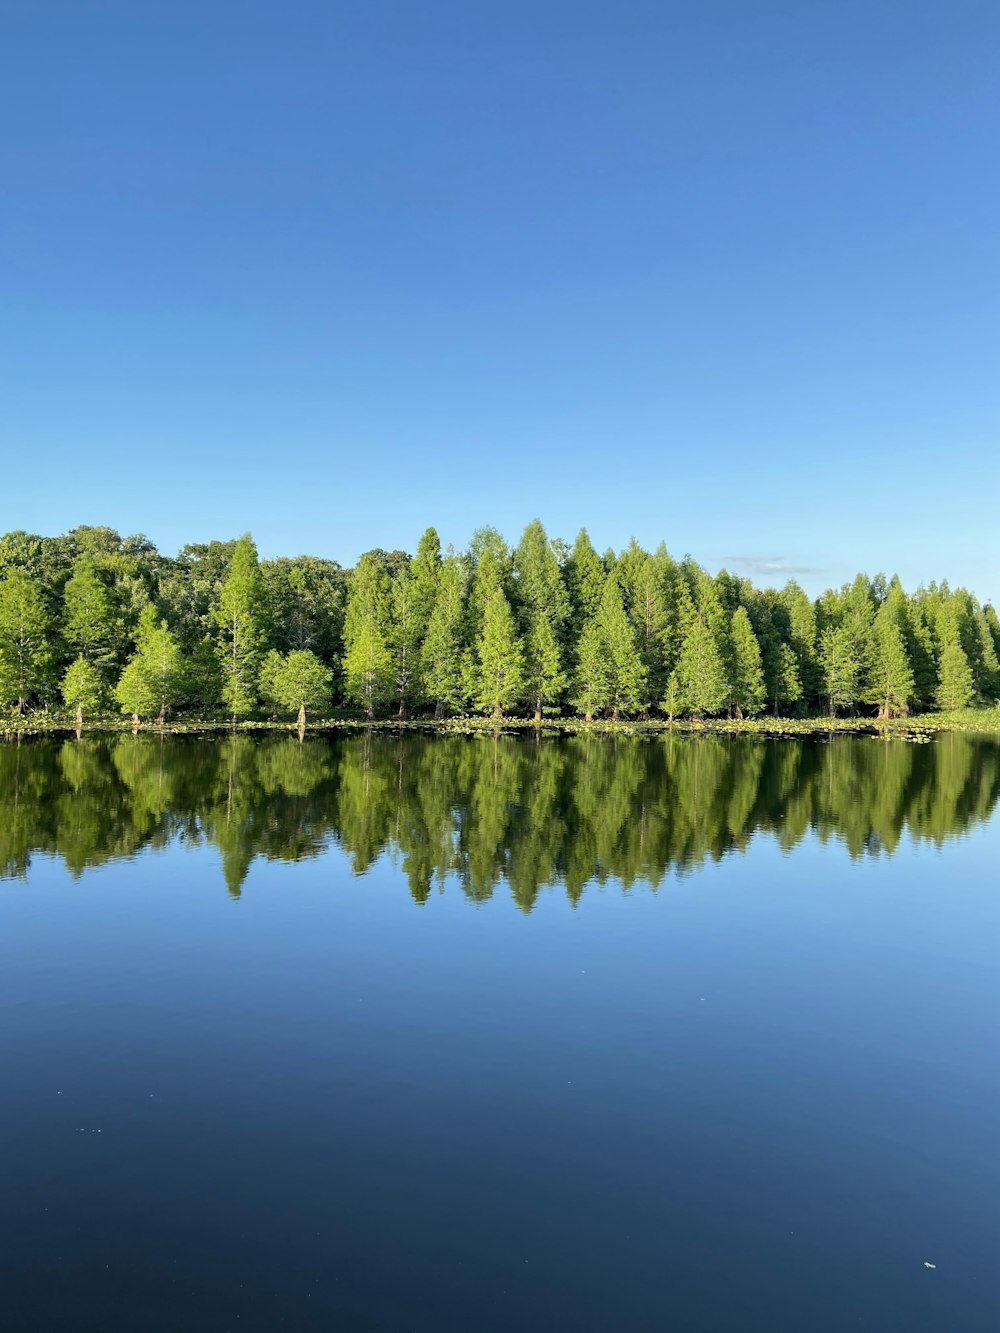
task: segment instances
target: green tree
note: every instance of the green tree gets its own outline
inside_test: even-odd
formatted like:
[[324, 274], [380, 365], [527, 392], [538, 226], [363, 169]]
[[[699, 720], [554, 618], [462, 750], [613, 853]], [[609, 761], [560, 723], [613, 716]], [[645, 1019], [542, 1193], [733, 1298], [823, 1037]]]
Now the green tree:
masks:
[[859, 692], [860, 663], [857, 656], [856, 644], [848, 626], [831, 626], [824, 629], [820, 637], [819, 660], [823, 692], [827, 699], [831, 716], [835, 716], [838, 709], [850, 707], [858, 701]]
[[582, 633], [582, 627], [597, 614], [603, 592], [606, 573], [600, 557], [592, 545], [586, 529], [580, 528], [566, 564], [566, 584], [571, 606], [572, 622], [577, 627], [578, 633]]
[[893, 614], [891, 604], [887, 600], [881, 606], [874, 622], [873, 650], [870, 665], [868, 701], [878, 706], [878, 719], [883, 720], [907, 713], [914, 693], [914, 680], [901, 626]]
[[41, 693], [46, 683], [48, 668], [52, 659], [51, 623], [40, 584], [21, 568], [14, 566], [0, 583], [0, 702], [14, 705], [18, 714], [23, 714], [30, 700]]
[[540, 721], [545, 707], [558, 701], [566, 682], [562, 659], [561, 638], [570, 607], [557, 557], [540, 521], [535, 519], [525, 530], [513, 558], [513, 566], [521, 632], [525, 650], [525, 672], [527, 693], [536, 721]]
[[575, 703], [589, 721], [596, 712], [610, 711], [612, 720], [618, 721], [622, 712], [636, 712], [641, 706], [647, 676], [633, 628], [625, 611], [617, 579], [610, 575], [605, 581], [596, 614], [584, 625], [576, 653]]
[[235, 719], [255, 709], [259, 698], [259, 670], [266, 644], [267, 623], [264, 586], [255, 545], [249, 533], [237, 540], [227, 576], [221, 587], [215, 618], [222, 635], [219, 647], [219, 659], [222, 677], [222, 699]]
[[115, 695], [123, 712], [136, 718], [155, 717], [161, 725], [183, 697], [185, 686], [183, 657], [175, 635], [171, 632], [165, 620], [158, 620], [154, 608], [150, 606], [141, 615], [138, 630], [136, 651], [127, 664], [115, 689]]
[[84, 715], [99, 708], [103, 700], [104, 692], [104, 683], [94, 664], [81, 654], [68, 668], [63, 678], [62, 687], [62, 695], [66, 706], [74, 710], [78, 727], [82, 726]]
[[435, 718], [441, 718], [446, 710], [457, 711], [464, 702], [461, 631], [463, 616], [463, 571], [461, 563], [450, 549], [442, 564], [434, 603], [421, 649], [421, 669], [424, 694], [435, 705]]
[[332, 671], [322, 663], [316, 655], [308, 650], [297, 650], [284, 655], [273, 651], [266, 656], [261, 672], [261, 685], [266, 697], [282, 711], [297, 712], [300, 727], [305, 725], [308, 712], [322, 712], [330, 707], [332, 679]]
[[74, 560], [72, 575], [66, 583], [64, 594], [63, 632], [67, 642], [84, 659], [96, 667], [102, 676], [113, 660], [116, 635], [115, 610], [111, 594], [98, 573], [93, 555], [84, 552]]
[[484, 608], [482, 628], [476, 649], [478, 669], [476, 706], [498, 718], [523, 696], [524, 682], [524, 656], [522, 646], [517, 635], [513, 614], [501, 587], [496, 586]]
[[393, 579], [391, 587], [389, 621], [387, 629], [387, 643], [392, 661], [393, 688], [398, 704], [398, 716], [403, 719], [419, 693], [420, 678], [419, 674], [421, 641], [426, 628], [426, 621], [421, 620], [418, 611], [417, 582], [409, 568], [402, 568]]
[[731, 658], [730, 701], [736, 717], [741, 719], [745, 713], [752, 716], [762, 709], [766, 696], [760, 648], [745, 607], [739, 606], [733, 614], [731, 628]]
[[411, 567], [414, 581], [414, 613], [418, 623], [426, 629], [428, 625], [436, 603], [442, 567], [442, 557], [439, 537], [434, 527], [428, 527], [422, 535]]
[[530, 626], [525, 643], [526, 649], [525, 679], [527, 691], [533, 707], [535, 723], [540, 722], [544, 708], [558, 700], [566, 686], [566, 676], [562, 669], [560, 646], [551, 620], [543, 615], [535, 618]]
[[938, 706], [945, 710], [956, 710], [966, 707], [975, 697], [975, 686], [972, 669], [962, 645], [958, 619], [953, 608], [949, 608], [939, 624], [940, 648], [938, 671], [938, 683], [935, 696]]
[[630, 575], [628, 610], [630, 621], [634, 628], [645, 675], [641, 709], [643, 716], [648, 716], [649, 710], [660, 697], [665, 687], [672, 631], [668, 592], [672, 563], [662, 543], [653, 555], [642, 553]]
[[596, 714], [603, 712], [609, 706], [611, 694], [610, 666], [607, 653], [604, 634], [599, 618], [595, 615], [584, 626], [577, 649], [574, 706], [583, 713], [586, 721], [591, 722]]
[[609, 704], [613, 720], [618, 722], [621, 712], [637, 712], [641, 706], [646, 682], [646, 672], [633, 628], [625, 611], [617, 581], [613, 576], [606, 580], [598, 614], [608, 658], [610, 699]]
[[729, 686], [716, 635], [703, 617], [699, 615], [692, 623], [682, 645], [677, 670], [680, 700], [684, 711], [693, 715], [712, 714], [722, 711], [729, 693]]
[[343, 665], [347, 695], [360, 705], [366, 718], [371, 720], [393, 687], [393, 662], [388, 640], [388, 626], [391, 604], [391, 583], [383, 563], [376, 553], [366, 553], [360, 560], [351, 577], [344, 628], [345, 652]]

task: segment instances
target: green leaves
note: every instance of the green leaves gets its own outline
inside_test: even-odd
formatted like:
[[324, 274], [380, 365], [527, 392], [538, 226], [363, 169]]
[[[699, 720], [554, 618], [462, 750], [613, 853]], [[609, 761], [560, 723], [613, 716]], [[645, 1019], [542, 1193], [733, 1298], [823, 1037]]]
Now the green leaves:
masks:
[[222, 677], [222, 699], [234, 718], [254, 710], [259, 698], [259, 670], [265, 647], [267, 626], [264, 587], [255, 545], [250, 535], [246, 534], [237, 542], [215, 612], [215, 620], [221, 631], [218, 654]]
[[164, 621], [158, 621], [154, 610], [149, 606], [140, 619], [136, 652], [127, 664], [115, 689], [115, 694], [123, 713], [141, 718], [154, 717], [162, 723], [183, 697], [185, 685], [185, 671], [179, 643]]
[[524, 653], [515, 628], [514, 619], [508, 602], [501, 588], [498, 584], [493, 589], [484, 606], [482, 627], [477, 646], [478, 663], [476, 705], [482, 710], [498, 718], [522, 697], [524, 686]]
[[261, 687], [263, 695], [280, 710], [298, 713], [304, 721], [307, 712], [323, 712], [330, 707], [331, 698], [332, 672], [309, 650], [297, 650], [284, 655], [271, 651], [265, 660], [261, 672]]

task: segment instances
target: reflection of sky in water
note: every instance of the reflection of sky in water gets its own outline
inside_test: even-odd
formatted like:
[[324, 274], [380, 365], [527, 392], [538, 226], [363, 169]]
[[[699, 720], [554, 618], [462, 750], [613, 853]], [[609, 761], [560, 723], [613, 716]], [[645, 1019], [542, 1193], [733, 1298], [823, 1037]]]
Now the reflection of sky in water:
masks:
[[[997, 1065], [998, 828], [980, 767], [948, 826], [969, 833], [934, 843], [901, 835], [892, 856], [847, 856], [842, 840], [789, 831], [760, 801], [689, 876], [669, 873], [656, 892], [611, 868], [573, 900], [557, 858], [554, 889], [523, 898], [518, 886], [587, 836], [586, 858], [632, 870], [643, 803], [627, 775], [593, 793], [595, 814], [619, 831], [608, 852], [563, 795], [525, 869], [484, 780], [465, 808], [446, 783], [441, 850], [453, 859], [415, 910], [406, 839], [434, 825], [397, 800], [399, 765], [339, 770], [314, 807], [289, 806], [338, 843], [293, 864], [280, 858], [288, 834], [274, 798], [229, 809], [243, 843], [213, 842], [222, 817], [182, 768], [170, 774], [176, 820], [164, 847], [111, 858], [76, 881], [59, 854], [34, 857], [26, 881], [0, 885], [0, 1051], [4, 1072], [0, 1133], [8, 1149], [0, 1211], [5, 1327], [182, 1328], [319, 1329], [737, 1329], [838, 1332], [846, 1327], [991, 1330], [998, 1325], [994, 1240], [1000, 1221], [1000, 1076]], [[923, 746], [903, 785], [910, 807], [933, 828], [943, 783], [917, 783], [934, 747]], [[238, 901], [220, 890], [220, 855], [247, 867]], [[470, 893], [478, 862], [510, 880], [499, 893]], [[201, 808], [206, 838], [182, 840], [184, 799]]]

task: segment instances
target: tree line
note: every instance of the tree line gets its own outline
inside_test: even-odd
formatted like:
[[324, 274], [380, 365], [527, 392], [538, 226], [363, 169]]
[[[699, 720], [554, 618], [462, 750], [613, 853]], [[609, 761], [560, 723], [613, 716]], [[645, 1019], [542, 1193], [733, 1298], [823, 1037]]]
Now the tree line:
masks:
[[605, 718], [745, 717], [813, 712], [866, 714], [884, 719], [933, 708], [952, 710], [1000, 699], [1000, 621], [993, 606], [941, 581], [906, 593], [897, 578], [859, 576], [813, 600], [794, 580], [775, 590], [724, 571], [713, 576], [689, 557], [675, 561], [662, 544], [651, 553], [633, 541], [623, 551], [598, 553], [583, 529], [572, 544], [550, 538], [536, 519], [512, 547], [492, 527], [478, 530], [466, 551], [443, 550], [433, 527], [424, 532], [415, 554], [371, 550], [351, 569], [313, 555], [260, 561], [252, 537], [185, 546], [175, 558], [163, 555], [142, 535], [123, 538], [110, 527], [81, 527], [54, 539], [14, 531], [0, 538], [0, 705], [21, 715], [33, 708], [68, 708], [81, 717], [115, 708], [139, 721], [186, 713], [196, 716], [328, 715], [334, 707], [359, 711], [365, 718], [466, 715]]
[[504, 882], [523, 911], [530, 910], [542, 887], [561, 884], [574, 903], [593, 882], [653, 885], [745, 848], [762, 831], [790, 850], [809, 834], [840, 841], [852, 857], [892, 853], [905, 835], [939, 844], [991, 818], [1000, 794], [1000, 743], [955, 732], [926, 745], [843, 736], [827, 744], [666, 732], [645, 742], [587, 735], [554, 739], [503, 735], [464, 737], [377, 732], [334, 738], [231, 734], [213, 742], [139, 732], [85, 734], [80, 741], [44, 738], [26, 745], [0, 744], [0, 877], [27, 877], [33, 853], [59, 856], [72, 873], [175, 842], [214, 849], [229, 892], [238, 896], [254, 859], [291, 862], [323, 855], [334, 841], [359, 875], [389, 853], [418, 903], [451, 882], [473, 901], [484, 901]]

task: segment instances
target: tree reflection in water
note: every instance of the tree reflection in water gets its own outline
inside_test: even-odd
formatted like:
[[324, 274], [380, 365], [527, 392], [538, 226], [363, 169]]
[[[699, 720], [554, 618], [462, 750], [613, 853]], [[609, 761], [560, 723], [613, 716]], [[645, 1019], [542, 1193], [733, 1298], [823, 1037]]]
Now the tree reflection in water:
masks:
[[377, 732], [338, 738], [236, 735], [218, 740], [116, 734], [0, 745], [0, 875], [25, 878], [34, 852], [58, 855], [72, 873], [175, 841], [217, 848], [229, 893], [238, 895], [254, 858], [294, 861], [318, 855], [334, 841], [361, 875], [385, 852], [394, 856], [418, 904], [450, 877], [475, 901], [486, 900], [505, 880], [520, 908], [529, 912], [543, 886], [561, 885], [575, 903], [589, 882], [657, 885], [667, 876], [745, 849], [755, 832], [770, 833], [789, 850], [809, 832], [841, 841], [852, 857], [894, 851], [905, 835], [939, 844], [991, 816], [1000, 790], [1000, 744], [991, 738], [944, 733], [931, 745], [843, 736], [825, 742], [675, 735], [646, 739], [421, 736]]

